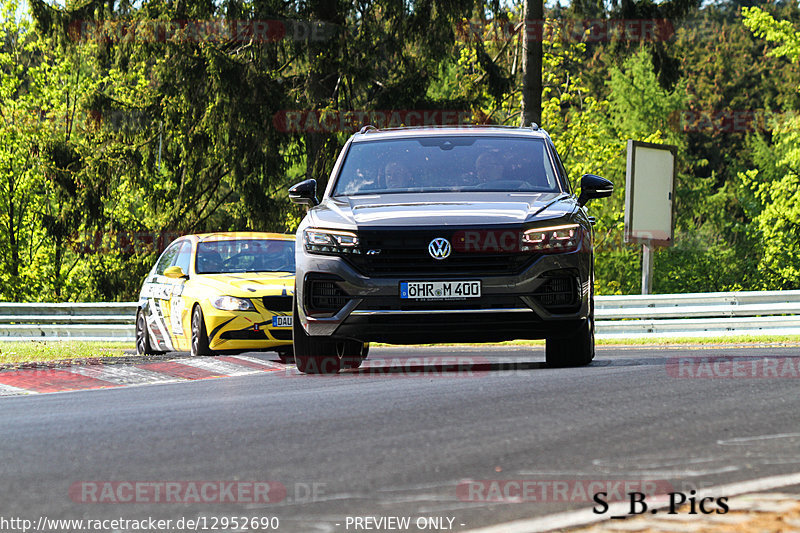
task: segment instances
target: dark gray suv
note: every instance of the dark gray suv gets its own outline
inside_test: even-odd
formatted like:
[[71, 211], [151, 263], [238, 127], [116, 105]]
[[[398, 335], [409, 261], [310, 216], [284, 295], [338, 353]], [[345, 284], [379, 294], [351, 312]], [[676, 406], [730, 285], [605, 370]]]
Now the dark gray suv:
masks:
[[583, 175], [580, 196], [575, 196], [549, 134], [533, 125], [529, 128], [489, 127], [378, 129], [366, 127], [349, 139], [337, 159], [321, 203], [317, 200], [315, 179], [302, 182], [289, 189], [291, 201], [311, 206], [297, 231], [295, 300], [293, 328], [294, 355], [299, 371], [306, 373], [332, 373], [361, 365], [370, 341], [399, 344], [453, 342], [495, 342], [516, 339], [546, 339], [546, 362], [554, 367], [588, 365], [594, 356], [593, 293], [593, 231], [584, 206], [589, 199], [610, 196], [614, 187], [609, 181], [594, 175]]

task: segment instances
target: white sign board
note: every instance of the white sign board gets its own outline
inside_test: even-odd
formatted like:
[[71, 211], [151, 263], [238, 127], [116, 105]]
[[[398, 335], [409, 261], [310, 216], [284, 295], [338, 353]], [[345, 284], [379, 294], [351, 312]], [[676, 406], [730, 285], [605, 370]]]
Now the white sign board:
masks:
[[673, 244], [674, 194], [677, 148], [669, 145], [662, 145], [629, 140], [627, 144], [627, 158], [626, 191], [624, 220], [625, 230], [625, 242], [638, 242], [651, 246], [669, 246]]

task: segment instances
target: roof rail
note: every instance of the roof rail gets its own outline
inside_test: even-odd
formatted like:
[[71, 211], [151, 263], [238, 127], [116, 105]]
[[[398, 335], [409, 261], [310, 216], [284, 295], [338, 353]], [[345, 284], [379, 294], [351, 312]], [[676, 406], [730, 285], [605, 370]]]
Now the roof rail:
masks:
[[372, 125], [363, 126], [358, 133], [363, 134], [371, 132], [384, 132], [401, 131], [423, 129], [459, 129], [482, 128], [488, 128], [514, 130], [525, 129], [533, 130], [531, 131], [548, 133], [536, 123], [532, 123], [528, 126], [503, 125], [499, 124], [476, 124], [444, 125], [437, 124], [408, 126], [401, 126], [378, 128]]
[[382, 132], [423, 129], [459, 129], [482, 128], [487, 128], [520, 129], [520, 126], [492, 124], [459, 124], [455, 125], [439, 124], [429, 124], [427, 125], [403, 126], [386, 127], [378, 130]]

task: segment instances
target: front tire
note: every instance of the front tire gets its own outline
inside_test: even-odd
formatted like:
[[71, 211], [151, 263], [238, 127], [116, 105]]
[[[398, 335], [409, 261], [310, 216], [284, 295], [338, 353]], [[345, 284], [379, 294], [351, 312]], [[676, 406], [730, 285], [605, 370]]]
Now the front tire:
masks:
[[191, 357], [211, 355], [212, 353], [209, 347], [209, 341], [206, 329], [203, 315], [201, 307], [198, 304], [194, 309], [192, 314], [191, 331]]
[[548, 338], [546, 341], [546, 362], [547, 366], [557, 368], [586, 366], [593, 360], [595, 352], [594, 325], [593, 319], [590, 315], [576, 332], [574, 336], [564, 339], [554, 339]]
[[363, 360], [363, 343], [347, 340], [337, 340], [324, 337], [320, 338], [308, 335], [300, 322], [296, 304], [293, 311], [293, 345], [295, 364], [300, 372], [306, 374], [335, 374], [345, 368], [358, 368]]
[[158, 353], [152, 346], [150, 342], [144, 311], [140, 309], [137, 311], [136, 324], [136, 349], [137, 355], [152, 355]]
[[337, 342], [337, 350], [342, 350], [342, 368], [355, 369], [359, 368], [367, 356], [370, 344], [352, 340]]
[[285, 364], [292, 363], [294, 360], [293, 350], [291, 346], [287, 348], [283, 348], [276, 351], [280, 363]]
[[294, 358], [297, 369], [303, 374], [337, 374], [341, 367], [341, 360], [336, 354], [334, 344], [327, 339], [323, 340], [307, 335], [300, 321], [296, 302], [293, 311], [293, 346]]

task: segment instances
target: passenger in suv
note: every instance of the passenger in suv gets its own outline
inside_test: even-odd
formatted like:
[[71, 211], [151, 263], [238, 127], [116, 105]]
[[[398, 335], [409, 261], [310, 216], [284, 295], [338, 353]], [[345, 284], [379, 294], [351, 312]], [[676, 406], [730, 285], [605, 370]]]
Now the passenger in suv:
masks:
[[[549, 135], [534, 125], [529, 128], [482, 127], [464, 128], [411, 128], [380, 131], [368, 126], [348, 139], [334, 167], [321, 203], [316, 198], [316, 180], [307, 180], [289, 189], [291, 200], [311, 207], [298, 229], [293, 337], [295, 360], [301, 373], [330, 373], [360, 365], [368, 342], [403, 344], [450, 342], [495, 342], [516, 339], [546, 339], [546, 362], [552, 366], [588, 365], [594, 357], [593, 230], [584, 206], [589, 199], [610, 196], [614, 185], [599, 176], [583, 175], [580, 196], [574, 196], [565, 171]], [[375, 161], [403, 164], [413, 178], [414, 187], [374, 189], [377, 178], [362, 171]], [[475, 180], [486, 154], [502, 154], [503, 174], [490, 181]]]

